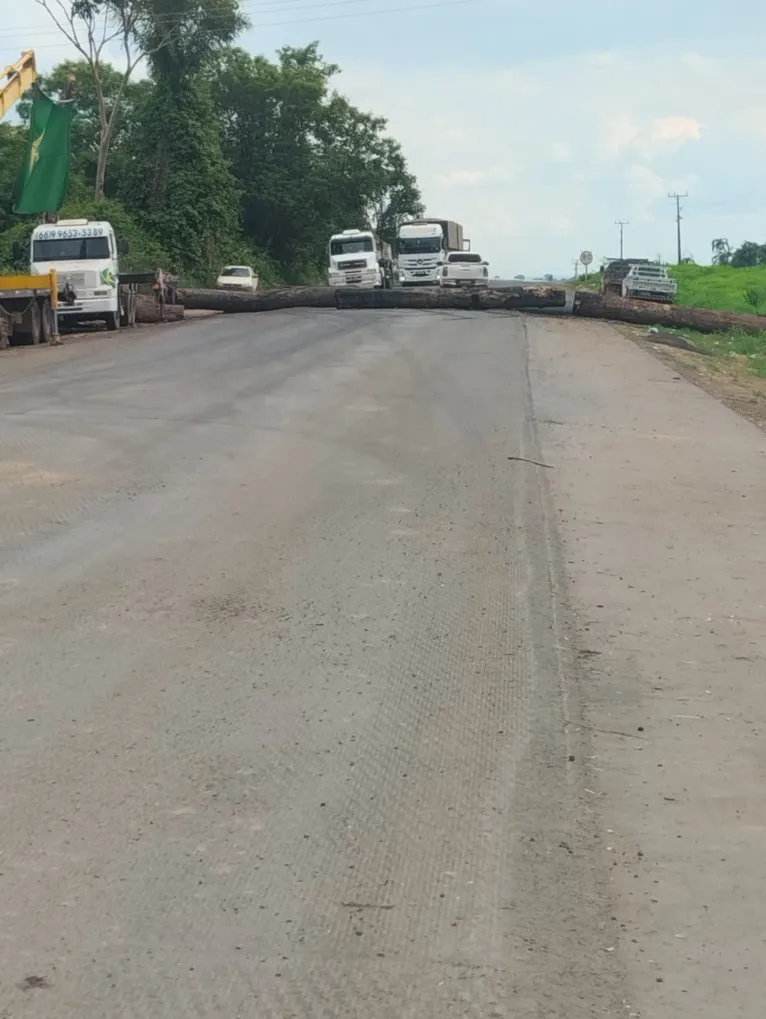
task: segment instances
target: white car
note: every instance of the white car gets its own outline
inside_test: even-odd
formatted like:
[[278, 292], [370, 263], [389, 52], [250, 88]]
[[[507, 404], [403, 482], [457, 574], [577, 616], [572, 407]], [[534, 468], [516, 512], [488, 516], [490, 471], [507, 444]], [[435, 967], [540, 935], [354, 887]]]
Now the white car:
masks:
[[258, 290], [259, 278], [251, 266], [228, 266], [223, 268], [216, 281], [216, 288], [254, 292]]
[[488, 275], [488, 263], [482, 259], [479, 254], [472, 252], [448, 252], [444, 262], [439, 264], [442, 266], [438, 280], [439, 286], [446, 287], [481, 288], [488, 287], [489, 283]]

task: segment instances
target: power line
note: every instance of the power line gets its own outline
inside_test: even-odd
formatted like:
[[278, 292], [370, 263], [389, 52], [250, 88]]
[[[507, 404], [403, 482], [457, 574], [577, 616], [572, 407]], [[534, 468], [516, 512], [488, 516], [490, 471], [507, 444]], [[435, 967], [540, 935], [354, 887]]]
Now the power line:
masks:
[[677, 193], [669, 193], [668, 198], [676, 202], [676, 214], [677, 236], [677, 264], [681, 264], [682, 260], [681, 225], [682, 218], [680, 202], [681, 198], [688, 197], [688, 193], [681, 194]]
[[629, 225], [629, 221], [615, 221], [615, 225], [618, 225], [620, 229], [620, 258], [622, 261], [624, 254], [624, 226]]
[[[479, 0], [438, 0], [438, 2], [411, 5], [393, 8], [388, 7], [371, 10], [276, 21], [257, 21], [253, 27], [275, 27], [309, 23], [317, 21], [328, 21], [393, 13], [426, 10], [479, 2]], [[353, 4], [374, 2], [374, 0], [323, 0], [319, 4], [283, 3], [276, 0], [266, 0], [266, 3], [244, 3], [239, 6], [246, 13], [251, 10], [254, 14], [262, 13], [269, 14], [285, 11], [289, 12], [293, 10], [321, 11], [331, 7], [346, 6]], [[37, 26], [0, 29], [0, 36], [16, 36], [34, 33], [36, 37], [43, 35], [59, 35], [62, 39], [62, 45], [67, 45], [67, 40], [55, 25], [51, 24], [47, 27]], [[194, 21], [193, 17], [183, 13], [168, 13], [157, 20], [162, 24], [189, 21]], [[51, 48], [60, 44], [45, 43], [35, 46], [35, 49]], [[219, 16], [212, 13], [204, 17], [208, 22]], [[223, 10], [220, 15], [220, 19], [227, 19], [231, 15]]]

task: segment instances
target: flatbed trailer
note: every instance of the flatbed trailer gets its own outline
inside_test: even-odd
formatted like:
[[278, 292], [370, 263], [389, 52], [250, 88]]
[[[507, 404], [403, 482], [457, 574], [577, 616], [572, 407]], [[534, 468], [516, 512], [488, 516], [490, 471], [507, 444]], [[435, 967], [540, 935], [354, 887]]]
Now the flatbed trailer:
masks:
[[58, 311], [60, 300], [57, 274], [55, 270], [45, 275], [17, 274], [0, 276], [0, 349], [7, 347], [12, 341], [29, 344], [50, 343], [58, 340]]

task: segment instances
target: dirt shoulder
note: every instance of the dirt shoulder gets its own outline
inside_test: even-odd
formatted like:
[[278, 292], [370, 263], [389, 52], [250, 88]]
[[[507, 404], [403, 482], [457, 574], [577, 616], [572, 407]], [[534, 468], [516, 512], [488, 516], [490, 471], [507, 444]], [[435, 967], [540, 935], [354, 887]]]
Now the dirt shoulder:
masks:
[[762, 749], [766, 702], [761, 612], [766, 588], [756, 538], [766, 525], [760, 468], [766, 443], [763, 433], [702, 391], [712, 381], [730, 396], [736, 381], [707, 376], [696, 386], [685, 381], [679, 364], [696, 374], [698, 363], [675, 358], [665, 368], [636, 345], [623, 343], [605, 323], [535, 321], [529, 325], [530, 371], [543, 460], [554, 467], [547, 474], [566, 563], [577, 647], [590, 706], [582, 722], [593, 736], [591, 810], [601, 823], [602, 848], [611, 861], [609, 887], [620, 934], [605, 947], [628, 973], [624, 1015], [681, 1019], [756, 1019], [763, 1014], [762, 977], [757, 959], [762, 951], [766, 884], [760, 801], [766, 774]]
[[766, 379], [749, 373], [746, 356], [726, 358], [697, 354], [662, 345], [653, 341], [644, 327], [612, 323], [613, 327], [641, 347], [648, 350], [664, 363], [675, 370], [679, 376], [695, 384], [736, 412], [766, 431]]

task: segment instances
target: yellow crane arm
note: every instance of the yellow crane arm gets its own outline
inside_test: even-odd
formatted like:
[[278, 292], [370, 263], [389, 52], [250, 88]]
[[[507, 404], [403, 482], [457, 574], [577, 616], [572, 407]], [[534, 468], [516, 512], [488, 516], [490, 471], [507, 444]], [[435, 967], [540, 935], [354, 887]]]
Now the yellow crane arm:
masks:
[[0, 119], [2, 119], [11, 108], [34, 83], [37, 79], [37, 74], [35, 56], [31, 49], [23, 53], [19, 61], [5, 68], [0, 80]]

